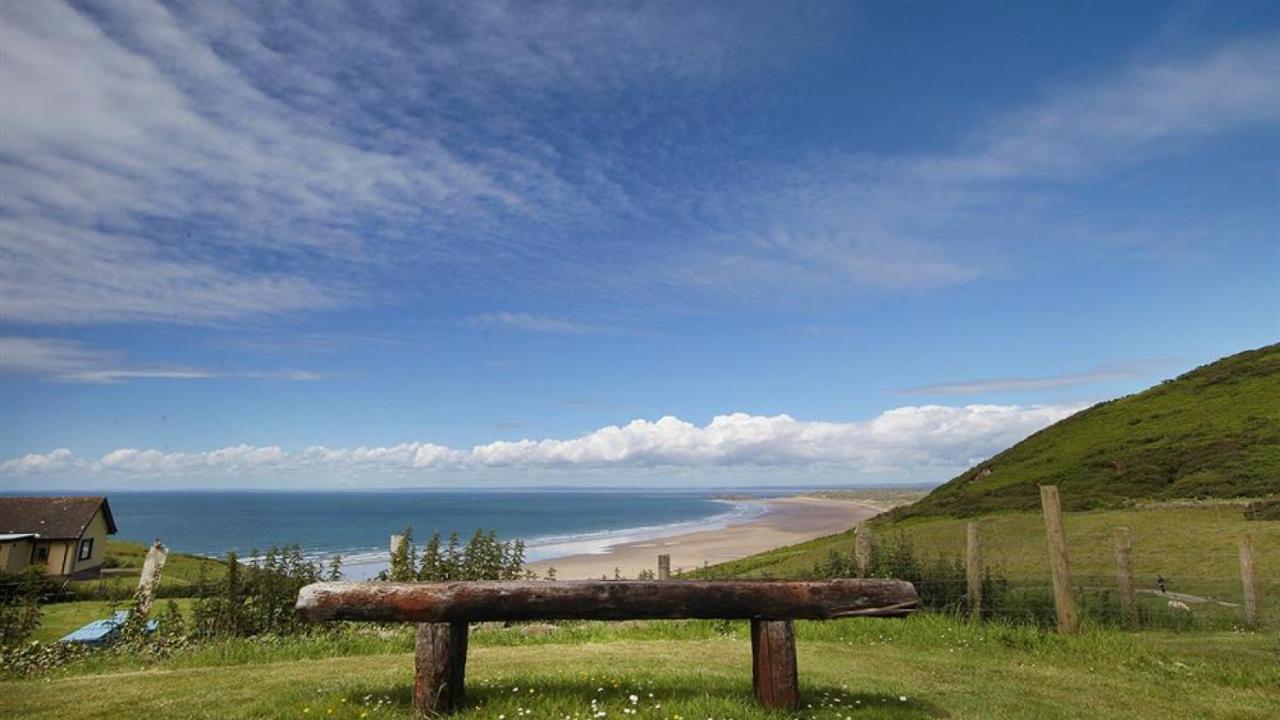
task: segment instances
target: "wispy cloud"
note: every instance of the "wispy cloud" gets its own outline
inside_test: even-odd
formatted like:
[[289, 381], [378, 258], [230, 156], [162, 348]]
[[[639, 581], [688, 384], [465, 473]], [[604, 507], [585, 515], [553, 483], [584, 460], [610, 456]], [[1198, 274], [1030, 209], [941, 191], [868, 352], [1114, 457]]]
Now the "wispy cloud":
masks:
[[197, 380], [238, 378], [289, 381], [312, 381], [321, 379], [321, 374], [303, 370], [240, 371], [210, 370], [171, 365], [165, 366], [144, 366], [131, 365], [122, 358], [120, 353], [88, 347], [77, 341], [52, 338], [0, 337], [0, 373], [35, 376], [57, 382], [110, 384], [139, 380]]
[[1070, 255], [1083, 238], [1123, 238], [1125, 245], [1169, 243], [1169, 235], [1185, 235], [1185, 227], [1166, 234], [1143, 230], [1143, 239], [1131, 229], [1056, 215], [1059, 191], [1083, 180], [1095, 180], [1172, 152], [1183, 152], [1209, 137], [1280, 122], [1280, 37], [1272, 35], [1233, 40], [1201, 54], [1144, 58], [1090, 83], [1058, 88], [1037, 101], [991, 114], [991, 122], [964, 135], [952, 149], [930, 153], [893, 155], [821, 153], [795, 161], [759, 164], [733, 184], [733, 190], [706, 200], [703, 213], [711, 218], [711, 242], [690, 247], [675, 273], [681, 282], [775, 300], [787, 294], [827, 294], [851, 286], [896, 291], [928, 289], [976, 280], [999, 265], [999, 257], [1017, 254], [1028, 233]]
[[593, 259], [564, 257], [561, 237], [610, 217], [634, 216], [637, 205], [598, 148], [578, 144], [538, 118], [567, 121], [553, 103], [567, 91], [589, 104], [624, 87], [638, 97], [646, 87], [708, 82], [779, 58], [759, 47], [802, 49], [810, 34], [786, 12], [735, 13], [709, 5], [695, 7], [495, 3], [384, 8], [372, 14], [359, 4], [312, 6], [286, 16], [254, 3], [198, 4], [143, 2], [85, 7], [52, 1], [4, 5], [0, 30], [2, 210], [1, 320], [40, 323], [135, 321], [206, 322], [320, 309], [378, 300], [386, 279], [411, 265], [451, 266], [466, 272], [435, 275], [463, 285], [481, 265], [490, 280], [526, 253], [554, 252], [567, 273], [578, 263], [585, 275], [596, 269]]
[[586, 323], [557, 317], [518, 312], [496, 312], [477, 315], [469, 319], [468, 324], [480, 327], [495, 329], [506, 329], [525, 332], [570, 335], [595, 335], [625, 332], [626, 329]]
[[171, 452], [123, 448], [94, 459], [81, 458], [64, 449], [7, 460], [0, 467], [0, 477], [54, 477], [70, 471], [99, 480], [140, 480], [163, 474], [167, 481], [198, 481], [242, 485], [263, 480], [315, 483], [354, 477], [371, 484], [383, 480], [432, 484], [439, 476], [455, 477], [494, 470], [578, 472], [596, 469], [802, 468], [831, 467], [856, 475], [931, 474], [959, 469], [1075, 412], [1083, 406], [1026, 406], [972, 405], [960, 407], [929, 405], [897, 408], [863, 422], [821, 422], [797, 420], [786, 415], [756, 416], [739, 413], [717, 416], [703, 427], [669, 416], [654, 421], [638, 419], [621, 426], [607, 426], [574, 438], [490, 442], [467, 449], [455, 449], [428, 442], [415, 442], [386, 447], [312, 447], [290, 452], [276, 446], [241, 445], [201, 452]]
[[988, 245], [1006, 241], [1011, 216], [1050, 234], [1054, 223], [1026, 199], [1025, 180], [1065, 182], [1106, 172], [1210, 137], [1278, 118], [1277, 38], [1269, 36], [1229, 42], [1195, 56], [1142, 58], [1090, 83], [1054, 90], [1036, 102], [990, 113], [996, 120], [960, 138], [952, 148], [924, 154], [842, 154], [825, 148], [758, 156], [722, 130], [723, 111], [706, 90], [749, 86], [823, 46], [849, 11], [840, 2], [799, 13], [771, 4], [462, 3], [378, 8], [327, 2], [280, 13], [261, 3], [68, 3], [3, 3], [0, 19], [0, 320], [13, 323], [228, 322], [403, 300], [401, 289], [486, 299], [498, 285], [516, 296], [585, 295], [601, 301], [624, 295], [686, 306], [708, 298], [777, 303], [791, 296], [916, 291], [969, 282], [991, 271]]
[[955, 381], [917, 386], [901, 390], [900, 394], [922, 396], [974, 395], [1029, 392], [1080, 386], [1104, 382], [1141, 379], [1150, 375], [1149, 369], [1137, 364], [1117, 364], [1098, 367], [1088, 371], [1041, 377], [1002, 377]]

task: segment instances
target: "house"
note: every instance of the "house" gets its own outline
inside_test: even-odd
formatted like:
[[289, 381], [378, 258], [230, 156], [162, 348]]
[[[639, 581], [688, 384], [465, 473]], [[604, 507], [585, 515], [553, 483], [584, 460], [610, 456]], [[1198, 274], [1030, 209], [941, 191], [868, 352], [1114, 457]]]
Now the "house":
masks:
[[0, 571], [16, 572], [32, 565], [45, 565], [48, 574], [79, 579], [99, 576], [105, 555], [107, 536], [118, 532], [106, 497], [0, 497]]

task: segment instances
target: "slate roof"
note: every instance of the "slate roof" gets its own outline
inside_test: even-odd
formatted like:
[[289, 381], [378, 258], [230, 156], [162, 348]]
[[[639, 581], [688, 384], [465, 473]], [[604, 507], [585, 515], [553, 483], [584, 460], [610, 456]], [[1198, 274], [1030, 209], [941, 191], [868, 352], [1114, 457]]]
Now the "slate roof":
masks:
[[75, 539], [81, 536], [97, 511], [101, 506], [110, 534], [115, 534], [117, 529], [106, 498], [99, 496], [91, 497], [51, 496], [47, 497], [0, 497], [0, 533], [36, 533], [43, 539]]

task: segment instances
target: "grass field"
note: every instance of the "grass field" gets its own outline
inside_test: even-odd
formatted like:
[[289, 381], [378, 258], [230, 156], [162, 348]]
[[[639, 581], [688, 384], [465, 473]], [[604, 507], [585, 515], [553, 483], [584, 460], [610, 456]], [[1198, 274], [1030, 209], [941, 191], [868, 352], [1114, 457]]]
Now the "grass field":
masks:
[[[72, 582], [72, 588], [77, 594], [98, 597], [127, 598], [135, 591], [148, 548], [143, 544], [108, 539], [106, 555], [115, 562], [117, 570], [125, 569], [137, 571], [95, 579]], [[226, 565], [220, 561], [182, 553], [171, 552], [167, 558], [157, 593], [162, 596], [179, 596], [187, 593], [197, 584], [202, 572], [207, 580], [213, 580], [225, 572]]]
[[[42, 618], [40, 627], [33, 633], [30, 639], [45, 642], [51, 642], [92, 621], [109, 617], [114, 610], [127, 609], [127, 605], [114, 606], [109, 602], [97, 600], [81, 601], [49, 604], [42, 606]], [[175, 600], [184, 616], [189, 617], [194, 599], [181, 598]], [[160, 599], [155, 604], [154, 611], [164, 610], [169, 600]]]
[[[1127, 634], [1093, 629], [1073, 639], [999, 624], [976, 627], [939, 616], [921, 616], [904, 621], [856, 620], [799, 624], [801, 677], [806, 707], [793, 716], [818, 718], [1064, 718], [1068, 717], [1197, 718], [1268, 718], [1280, 713], [1280, 642], [1272, 635], [1242, 633], [1173, 635], [1158, 633]], [[0, 682], [0, 716], [66, 719], [108, 717], [191, 718], [408, 718], [411, 664], [408, 629], [339, 640], [324, 637], [274, 642], [230, 641], [145, 665], [128, 658], [42, 679]], [[583, 623], [528, 638], [520, 628], [474, 631], [468, 676], [471, 707], [459, 717], [580, 718], [629, 716], [679, 719], [792, 717], [760, 710], [750, 696], [750, 651], [744, 623], [687, 622]]]
[[[1208, 502], [1200, 506], [1157, 505], [1144, 509], [1066, 513], [1065, 522], [1072, 571], [1080, 585], [1111, 586], [1115, 576], [1113, 528], [1128, 527], [1132, 535], [1135, 581], [1140, 589], [1154, 590], [1157, 575], [1165, 576], [1169, 590], [1235, 603], [1241, 602], [1242, 586], [1240, 581], [1237, 539], [1240, 533], [1250, 533], [1254, 538], [1257, 573], [1263, 587], [1264, 615], [1273, 625], [1280, 622], [1280, 521], [1246, 521], [1239, 505]], [[967, 519], [920, 517], [873, 525], [873, 531], [881, 541], [900, 536], [908, 538], [921, 556], [964, 557], [966, 524], [973, 519], [982, 521], [985, 563], [1017, 584], [1050, 584], [1043, 520], [1039, 513], [1011, 512]], [[855, 534], [851, 531], [711, 567], [706, 574], [714, 576], [773, 577], [803, 576], [831, 552], [852, 553]], [[1236, 612], [1208, 602], [1192, 609], [1217, 614]]]

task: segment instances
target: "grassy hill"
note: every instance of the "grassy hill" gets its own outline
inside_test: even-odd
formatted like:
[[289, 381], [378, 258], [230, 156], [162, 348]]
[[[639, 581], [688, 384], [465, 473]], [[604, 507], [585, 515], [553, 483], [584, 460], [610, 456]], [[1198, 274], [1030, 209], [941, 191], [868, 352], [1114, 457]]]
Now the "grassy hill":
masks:
[[926, 515], [969, 516], [1001, 510], [1029, 510], [1038, 508], [1038, 484], [1058, 484], [1066, 511], [1123, 507], [1135, 499], [1254, 497], [1280, 494], [1280, 343], [1234, 355], [1196, 369], [1140, 393], [1099, 404], [1056, 423], [949, 481], [915, 504], [893, 510], [892, 519]]

